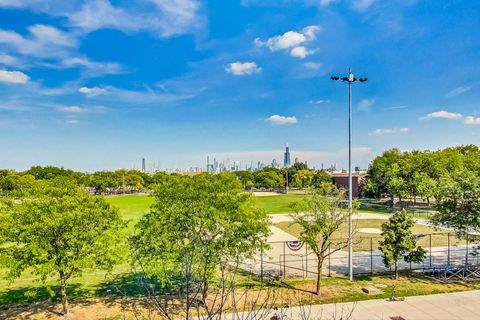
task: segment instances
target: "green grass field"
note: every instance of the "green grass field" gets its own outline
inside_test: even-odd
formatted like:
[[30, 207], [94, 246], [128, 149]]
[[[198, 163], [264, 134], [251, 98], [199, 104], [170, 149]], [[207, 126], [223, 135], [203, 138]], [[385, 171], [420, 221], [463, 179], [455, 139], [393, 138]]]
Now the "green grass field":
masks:
[[129, 228], [133, 229], [133, 227], [143, 214], [147, 212], [154, 201], [154, 197], [147, 195], [119, 195], [115, 196], [109, 196], [105, 198], [111, 205], [119, 209], [120, 214], [124, 220], [128, 221]]
[[290, 204], [296, 201], [300, 201], [306, 196], [303, 194], [281, 194], [283, 195], [267, 196], [256, 196], [255, 199], [256, 206], [264, 210], [268, 213], [291, 213], [292, 211]]
[[[357, 230], [364, 228], [381, 228], [381, 225], [386, 221], [379, 219], [361, 219], [353, 221], [354, 232], [354, 251], [369, 251], [372, 244], [373, 244], [373, 251], [378, 249], [379, 242], [382, 238], [382, 235], [360, 232]], [[442, 247], [448, 245], [447, 231], [442, 229], [436, 230], [428, 226], [416, 224], [412, 229], [413, 234], [432, 234], [432, 247]], [[297, 224], [293, 224], [290, 222], [282, 222], [275, 224], [275, 226], [298, 238], [300, 235], [302, 228]], [[339, 239], [333, 243], [339, 243], [348, 237], [348, 225], [344, 223], [340, 230], [334, 233], [334, 238]], [[417, 244], [427, 249], [430, 245], [430, 236], [419, 237]], [[465, 244], [453, 236], [450, 239], [450, 245], [458, 245]], [[373, 243], [369, 242], [372, 238]]]

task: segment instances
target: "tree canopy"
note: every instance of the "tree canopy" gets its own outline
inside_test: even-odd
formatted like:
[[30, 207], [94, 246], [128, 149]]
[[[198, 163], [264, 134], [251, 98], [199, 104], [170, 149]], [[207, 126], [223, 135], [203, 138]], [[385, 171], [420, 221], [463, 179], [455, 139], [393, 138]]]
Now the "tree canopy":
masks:
[[125, 226], [117, 211], [110, 206], [103, 198], [91, 196], [67, 180], [56, 179], [52, 182], [42, 182], [41, 188], [36, 189], [27, 196], [18, 194], [5, 197], [0, 200], [0, 238], [2, 242], [0, 253], [0, 262], [8, 270], [7, 277], [12, 279], [20, 276], [24, 271], [28, 270], [44, 279], [55, 274], [58, 276], [64, 314], [68, 314], [67, 283], [70, 278], [81, 274], [87, 268], [99, 268], [110, 269], [119, 259], [122, 251], [117, 249], [122, 242], [120, 230]]
[[214, 271], [221, 263], [227, 260], [235, 264], [252, 255], [255, 251], [263, 246], [269, 231], [267, 213], [253, 207], [252, 195], [243, 192], [243, 184], [232, 174], [202, 174], [195, 176], [172, 176], [154, 190], [155, 202], [150, 211], [139, 222], [136, 227], [136, 234], [132, 240], [133, 255], [142, 265], [149, 274], [160, 275], [166, 280], [172, 275], [179, 274], [189, 281], [198, 281], [205, 287], [210, 279], [204, 278], [206, 270]]

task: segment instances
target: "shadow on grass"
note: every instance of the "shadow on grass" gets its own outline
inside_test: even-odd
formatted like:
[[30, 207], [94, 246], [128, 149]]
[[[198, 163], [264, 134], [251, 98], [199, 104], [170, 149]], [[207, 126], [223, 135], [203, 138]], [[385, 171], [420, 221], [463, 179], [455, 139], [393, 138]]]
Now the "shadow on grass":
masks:
[[[28, 318], [31, 315], [41, 311], [48, 311], [56, 314], [55, 305], [61, 300], [58, 294], [59, 290], [59, 286], [44, 286], [38, 285], [36, 286], [32, 286], [8, 289], [0, 292], [0, 319], [13, 318], [17, 318], [21, 313], [25, 313], [24, 317]], [[69, 299], [74, 300], [88, 296], [89, 291], [84, 289], [78, 284], [71, 284], [68, 289]]]

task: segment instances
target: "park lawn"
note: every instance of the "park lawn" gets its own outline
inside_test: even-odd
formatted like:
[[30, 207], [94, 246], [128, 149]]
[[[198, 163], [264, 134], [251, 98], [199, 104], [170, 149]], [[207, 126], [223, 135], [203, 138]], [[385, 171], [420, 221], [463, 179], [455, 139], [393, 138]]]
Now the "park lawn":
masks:
[[290, 206], [292, 202], [301, 201], [306, 196], [303, 194], [280, 194], [282, 195], [268, 196], [258, 196], [254, 197], [255, 199], [255, 205], [259, 208], [264, 209], [268, 214], [275, 213], [291, 213], [292, 211]]
[[123, 219], [128, 222], [129, 228], [133, 230], [133, 226], [137, 223], [144, 213], [148, 212], [151, 206], [154, 202], [154, 197], [152, 196], [143, 194], [137, 195], [125, 195], [105, 196], [106, 201], [118, 209]]
[[[23, 303], [48, 299], [49, 295], [48, 291], [45, 287], [52, 287], [57, 294], [57, 277], [56, 275], [46, 280], [45, 284], [39, 281], [38, 276], [32, 274], [28, 271], [24, 272], [21, 277], [12, 281], [4, 280], [6, 270], [0, 270], [0, 307], [14, 303], [12, 302]], [[147, 195], [118, 195], [114, 196], [106, 196], [105, 199], [113, 206], [119, 209], [122, 219], [128, 222], [128, 227], [127, 234], [133, 232], [133, 228], [143, 214], [147, 212], [154, 201], [154, 197]], [[110, 276], [107, 272], [100, 270], [87, 270], [82, 276], [71, 280], [70, 290], [73, 298], [80, 297], [84, 298], [88, 297], [101, 296], [106, 294]], [[111, 274], [126, 274], [131, 270], [129, 262], [126, 261], [114, 267]]]
[[[379, 219], [357, 219], [353, 221], [354, 234], [353, 247], [354, 251], [369, 251], [373, 245], [373, 251], [378, 249], [379, 242], [382, 238], [380, 234], [375, 234], [359, 232], [358, 229], [365, 228], [381, 228], [381, 225], [387, 220]], [[432, 247], [443, 247], [448, 245], [448, 231], [443, 229], [437, 230], [431, 227], [419, 224], [415, 224], [411, 231], [415, 234], [422, 235], [428, 235], [419, 238], [417, 244], [425, 248], [430, 247], [430, 238], [429, 234], [432, 234]], [[298, 238], [302, 230], [300, 226], [291, 222], [282, 222], [275, 224], [275, 226], [292, 235]], [[341, 229], [334, 233], [334, 243], [344, 243], [348, 237], [348, 226], [345, 222], [341, 228]], [[465, 244], [451, 235], [450, 240], [450, 245], [461, 245]]]

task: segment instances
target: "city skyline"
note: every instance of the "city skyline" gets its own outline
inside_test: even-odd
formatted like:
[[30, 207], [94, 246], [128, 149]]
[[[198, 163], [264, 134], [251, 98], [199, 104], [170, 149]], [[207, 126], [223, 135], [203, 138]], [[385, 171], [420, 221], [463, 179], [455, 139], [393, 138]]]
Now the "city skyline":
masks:
[[480, 6], [474, 1], [410, 1], [347, 0], [325, 1], [294, 0], [276, 1], [250, 0], [214, 2], [186, 0], [175, 10], [162, 1], [72, 1], [67, 4], [57, 0], [49, 1], [0, 1], [0, 137], [0, 167], [22, 170], [34, 165], [55, 165], [82, 171], [111, 170], [130, 167], [144, 157], [171, 169], [203, 165], [206, 156], [265, 162], [283, 159], [282, 145], [288, 140], [300, 158], [317, 167], [324, 163], [337, 163], [337, 168], [347, 168], [347, 88], [331, 81], [329, 76], [347, 73], [349, 66], [357, 76], [370, 78], [367, 84], [355, 87], [353, 95], [353, 163], [363, 168], [377, 155], [394, 146], [402, 150], [433, 149], [480, 142], [479, 84], [476, 76], [480, 70]]

